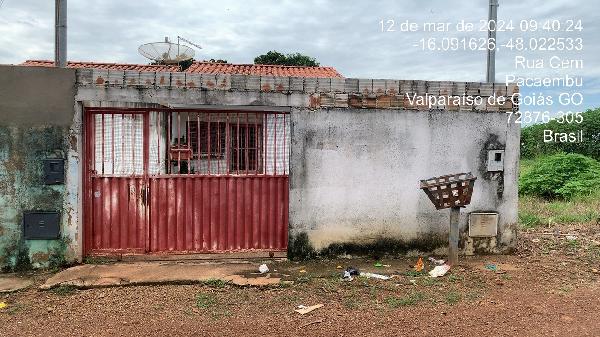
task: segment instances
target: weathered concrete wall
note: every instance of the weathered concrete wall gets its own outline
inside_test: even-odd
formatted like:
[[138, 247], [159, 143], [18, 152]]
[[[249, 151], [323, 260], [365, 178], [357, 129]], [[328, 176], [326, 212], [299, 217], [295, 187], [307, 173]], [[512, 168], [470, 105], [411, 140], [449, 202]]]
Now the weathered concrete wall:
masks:
[[[26, 253], [34, 267], [47, 265], [50, 259], [54, 263], [76, 258], [78, 246], [77, 241], [80, 183], [79, 154], [81, 147], [79, 117], [75, 110], [75, 71], [68, 69], [58, 69], [0, 66], [0, 141], [0, 267], [14, 266], [18, 259], [22, 264], [24, 255], [18, 257], [19, 251]], [[61, 240], [23, 240], [22, 233], [23, 211], [58, 211], [61, 215]], [[43, 161], [47, 158], [66, 158], [66, 183], [61, 185], [44, 185], [43, 180]]]
[[[436, 211], [418, 185], [420, 179], [442, 174], [471, 171], [478, 177], [472, 204], [463, 211], [461, 219], [461, 245], [465, 253], [507, 251], [513, 246], [517, 213], [517, 181], [519, 130], [517, 126], [507, 127], [504, 112], [518, 110], [510, 99], [501, 104], [486, 102], [487, 97], [508, 97], [519, 91], [516, 85], [469, 82], [449, 82], [377, 79], [307, 78], [259, 76], [195, 74], [81, 69], [77, 71], [77, 100], [91, 106], [134, 106], [138, 104], [156, 104], [175, 107], [228, 107], [268, 109], [292, 108], [292, 127], [290, 213], [290, 251], [314, 248], [341, 252], [345, 246], [391, 249], [404, 248], [427, 249], [447, 246], [448, 211]], [[466, 235], [467, 213], [476, 210], [496, 211], [500, 213], [500, 225], [498, 237], [473, 240]], [[413, 102], [406, 95], [455, 96], [469, 95], [483, 98], [482, 103], [437, 105], [433, 107]], [[485, 172], [487, 149], [505, 148], [505, 171], [501, 173]], [[301, 234], [309, 234], [308, 242], [304, 242]]]
[[[422, 238], [438, 238], [439, 246], [446, 246], [449, 221], [449, 210], [437, 211], [427, 197], [419, 188], [419, 180], [440, 175], [470, 171], [477, 177], [471, 204], [462, 210], [460, 223], [462, 235], [461, 245], [467, 254], [476, 249], [489, 252], [507, 251], [513, 245], [515, 226], [517, 222], [517, 183], [519, 147], [519, 127], [514, 124], [509, 126], [503, 113], [487, 113], [366, 109], [293, 109], [292, 114], [292, 127], [290, 195], [290, 228], [292, 237], [305, 231], [313, 248], [320, 250], [332, 245], [368, 245], [380, 239], [394, 239], [411, 249], [430, 249], [433, 242]], [[500, 213], [499, 235], [495, 238], [469, 239], [467, 232], [467, 216], [470, 211], [496, 211]], [[488, 149], [506, 149], [504, 172], [488, 173], [486, 166]]]

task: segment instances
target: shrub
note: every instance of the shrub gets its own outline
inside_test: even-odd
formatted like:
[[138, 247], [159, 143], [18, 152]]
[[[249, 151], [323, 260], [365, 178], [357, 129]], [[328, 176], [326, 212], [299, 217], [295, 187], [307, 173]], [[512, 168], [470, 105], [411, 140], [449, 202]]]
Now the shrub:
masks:
[[[542, 155], [560, 153], [558, 152], [578, 153], [600, 160], [600, 108], [593, 110], [589, 110], [581, 114], [583, 121], [582, 123], [560, 123], [556, 120], [541, 124], [536, 124], [525, 127], [521, 130], [521, 154], [522, 158], [534, 158]], [[576, 132], [582, 129], [584, 136], [584, 141], [580, 143], [565, 143], [543, 142], [543, 136], [544, 130], [551, 130], [555, 132]]]
[[519, 180], [520, 193], [524, 195], [531, 195], [538, 196], [549, 199], [559, 198], [566, 199], [592, 194], [600, 187], [600, 163], [594, 159], [578, 154], [570, 154], [560, 153], [538, 159], [533, 167], [527, 172], [523, 174]]

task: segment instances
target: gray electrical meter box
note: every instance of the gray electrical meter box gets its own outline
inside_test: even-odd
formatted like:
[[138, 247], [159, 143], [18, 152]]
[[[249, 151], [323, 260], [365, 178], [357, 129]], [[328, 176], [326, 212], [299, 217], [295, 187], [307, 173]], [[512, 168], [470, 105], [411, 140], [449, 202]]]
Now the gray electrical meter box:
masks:
[[51, 212], [32, 211], [28, 212], [24, 212], [23, 219], [23, 231], [25, 239], [58, 239], [60, 234], [60, 216], [58, 212]]
[[489, 150], [488, 153], [487, 167], [487, 171], [491, 172], [504, 171], [504, 159], [505, 151], [503, 150]]
[[47, 185], [60, 184], [64, 183], [64, 159], [44, 159], [43, 163], [44, 183]]
[[498, 213], [492, 212], [473, 212], [469, 214], [469, 237], [492, 237], [497, 235], [498, 219]]

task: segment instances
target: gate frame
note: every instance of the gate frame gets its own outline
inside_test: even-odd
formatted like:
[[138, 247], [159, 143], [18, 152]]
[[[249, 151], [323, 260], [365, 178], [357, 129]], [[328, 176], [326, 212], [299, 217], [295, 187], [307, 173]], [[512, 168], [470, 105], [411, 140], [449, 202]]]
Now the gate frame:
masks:
[[[270, 114], [284, 114], [291, 115], [291, 111], [287, 109], [275, 109], [271, 107], [251, 106], [210, 106], [202, 107], [198, 106], [187, 108], [178, 107], [172, 108], [160, 107], [131, 108], [127, 107], [89, 107], [83, 106], [82, 110], [84, 123], [82, 140], [83, 144], [83, 180], [83, 221], [82, 258], [89, 256], [117, 256], [121, 257], [125, 254], [139, 257], [142, 261], [162, 256], [165, 260], [178, 259], [184, 256], [193, 259], [208, 256], [222, 256], [231, 258], [253, 256], [265, 253], [271, 258], [285, 258], [288, 250], [283, 251], [275, 249], [252, 250], [247, 252], [232, 251], [227, 253], [217, 252], [200, 252], [192, 253], [170, 252], [150, 252], [150, 206], [146, 208], [147, 216], [145, 245], [143, 253], [139, 253], [129, 250], [112, 250], [105, 252], [92, 252], [92, 242], [93, 194], [91, 186], [91, 170], [94, 158], [90, 155], [95, 144], [95, 138], [91, 139], [95, 134], [92, 121], [93, 116], [98, 113], [107, 114], [143, 114], [144, 118], [143, 125], [143, 144], [143, 154], [144, 158], [143, 167], [143, 175], [145, 180], [149, 181], [148, 167], [149, 147], [149, 120], [150, 112], [192, 112], [213, 113], [250, 112], [266, 112]], [[287, 233], [289, 235], [289, 216], [288, 214]], [[291, 173], [291, 167], [288, 167], [288, 178]], [[291, 154], [291, 143], [288, 149]], [[290, 140], [291, 138], [291, 123], [290, 125]], [[287, 248], [287, 234], [285, 238]]]

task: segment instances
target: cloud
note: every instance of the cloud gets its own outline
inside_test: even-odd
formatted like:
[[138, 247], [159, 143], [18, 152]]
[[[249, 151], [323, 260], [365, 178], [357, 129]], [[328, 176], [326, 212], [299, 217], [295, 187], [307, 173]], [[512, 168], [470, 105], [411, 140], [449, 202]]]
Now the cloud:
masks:
[[[143, 43], [162, 40], [168, 35], [173, 41], [178, 34], [200, 44], [204, 47], [197, 52], [196, 59], [226, 59], [234, 63], [252, 63], [254, 57], [267, 51], [299, 52], [314, 56], [321, 64], [333, 66], [347, 77], [393, 78], [410, 79], [479, 81], [485, 78], [485, 51], [461, 51], [449, 52], [423, 51], [413, 46], [422, 38], [467, 37], [487, 37], [485, 32], [464, 33], [453, 31], [445, 33], [405, 32], [381, 32], [380, 21], [393, 19], [397, 29], [404, 20], [420, 23], [427, 22], [456, 22], [461, 19], [476, 22], [487, 17], [487, 1], [405, 0], [365, 0], [352, 2], [341, 0], [286, 1], [248, 0], [195, 1], [187, 0], [157, 1], [88, 0], [69, 2], [68, 39], [68, 55], [71, 60], [144, 63], [148, 61], [137, 53], [137, 47]], [[500, 50], [497, 54], [497, 77], [500, 81], [507, 74], [516, 72], [522, 76], [537, 76], [544, 74], [584, 73], [588, 79], [586, 89], [594, 93], [599, 92], [600, 64], [600, 38], [595, 3], [583, 0], [544, 0], [516, 1], [500, 0], [499, 20], [512, 20], [516, 26], [522, 20], [583, 19], [585, 29], [580, 33], [585, 45], [584, 51], [578, 53], [555, 52], [562, 57], [584, 57], [584, 70], [559, 70], [513, 69], [516, 51]], [[34, 0], [6, 0], [0, 11], [0, 63], [19, 63], [27, 59], [53, 59], [54, 2]], [[508, 38], [538, 36], [546, 34], [513, 32], [498, 32], [499, 43], [507, 42]], [[545, 36], [565, 37], [566, 33], [550, 33]], [[521, 52], [525, 57], [536, 57], [533, 52]]]

